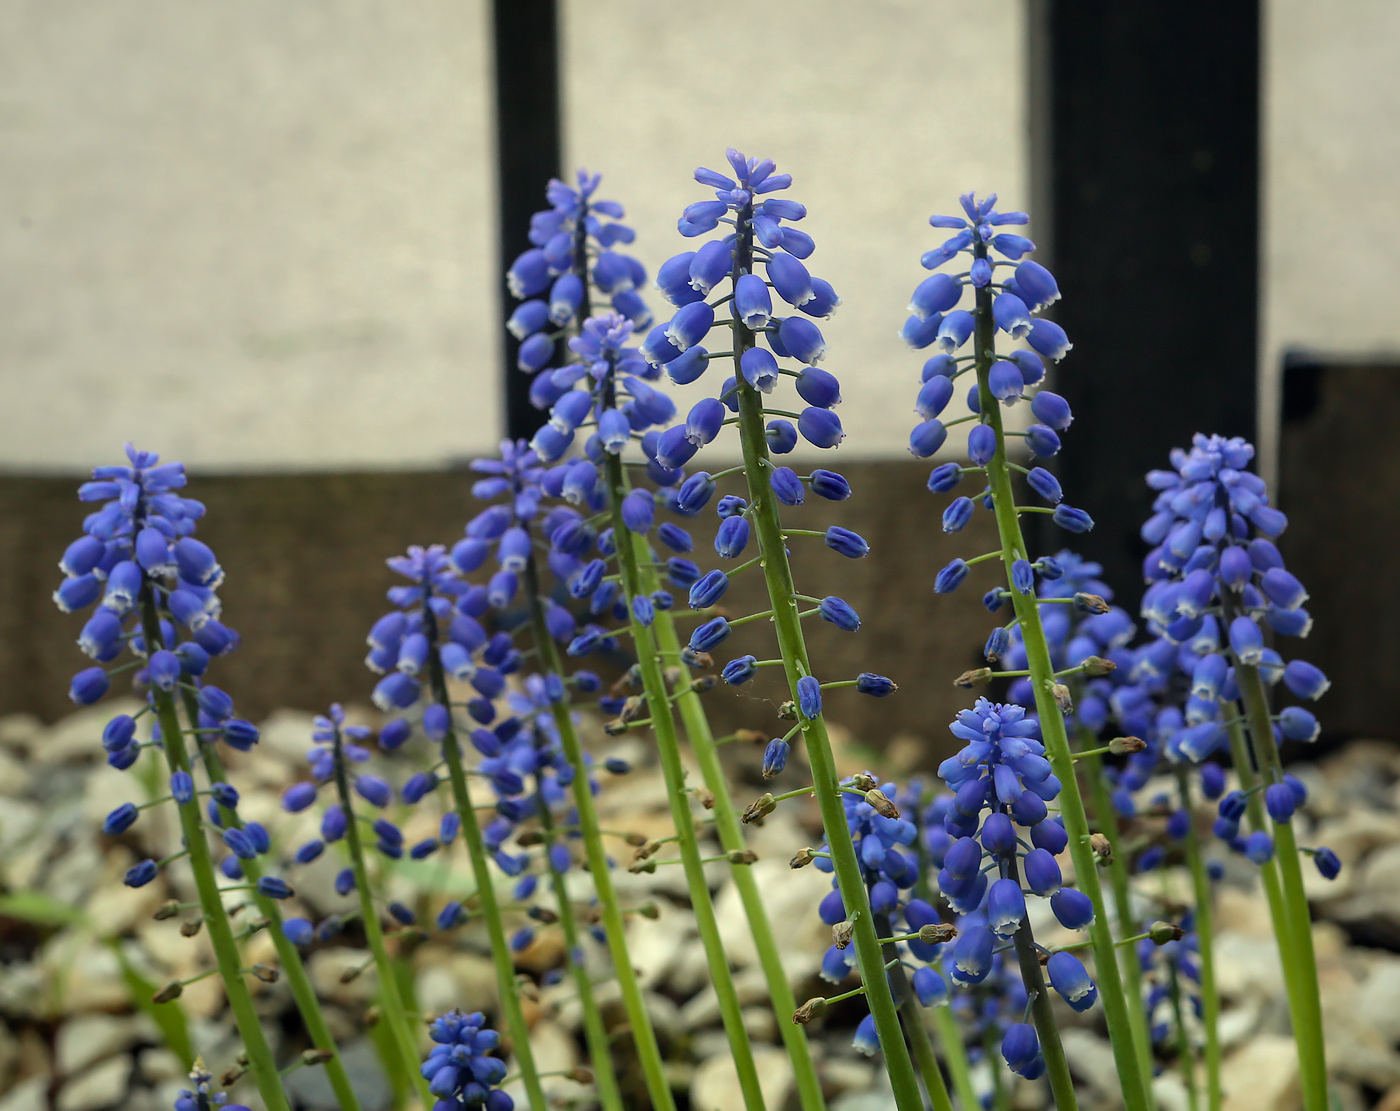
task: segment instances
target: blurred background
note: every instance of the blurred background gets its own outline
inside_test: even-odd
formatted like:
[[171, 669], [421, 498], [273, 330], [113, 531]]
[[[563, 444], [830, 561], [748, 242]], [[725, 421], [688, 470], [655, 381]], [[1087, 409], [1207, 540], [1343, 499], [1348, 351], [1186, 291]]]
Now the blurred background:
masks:
[[1400, 614], [1395, 601], [1400, 343], [1400, 131], [1400, 7], [1383, 0], [1112, 5], [1106, 2], [715, 0], [702, 9], [634, 0], [335, 0], [194, 5], [165, 0], [9, 0], [0, 11], [0, 710], [62, 717], [76, 631], [50, 604], [57, 555], [80, 527], [74, 481], [130, 441], [187, 463], [229, 578], [226, 613], [245, 638], [224, 677], [249, 715], [366, 697], [362, 639], [389, 582], [382, 558], [409, 543], [453, 542], [472, 508], [463, 461], [532, 426], [504, 334], [502, 274], [551, 175], [585, 167], [605, 175], [601, 194], [623, 202], [649, 270], [683, 247], [674, 219], [701, 191], [689, 175], [731, 146], [776, 159], [809, 209], [815, 267], [845, 298], [827, 333], [849, 439], [824, 463], [847, 472], [858, 492], [840, 516], [875, 544], [871, 560], [839, 568], [814, 556], [804, 580], [847, 596], [867, 620], [863, 632], [815, 648], [900, 681], [899, 698], [832, 711], [870, 745], [906, 736], [942, 745], [942, 725], [967, 698], [947, 681], [975, 658], [986, 624], [973, 594], [933, 600], [932, 571], [978, 538], [944, 538], [906, 442], [920, 357], [897, 338], [922, 253], [940, 239], [925, 220], [971, 188], [1032, 212], [1032, 234], [1065, 293], [1056, 315], [1077, 345], [1057, 375], [1078, 416], [1059, 466], [1069, 497], [1100, 523], [1083, 545], [1131, 609], [1140, 585], [1137, 527], [1149, 503], [1139, 475], [1197, 430], [1251, 436], [1292, 520], [1285, 555], [1313, 592], [1313, 658], [1337, 680], [1320, 713], [1331, 739], [1400, 733]]

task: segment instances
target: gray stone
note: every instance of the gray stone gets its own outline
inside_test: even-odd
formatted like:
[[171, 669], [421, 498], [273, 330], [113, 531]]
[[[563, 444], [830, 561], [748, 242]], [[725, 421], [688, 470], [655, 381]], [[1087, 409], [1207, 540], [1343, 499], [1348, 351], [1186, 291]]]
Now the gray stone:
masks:
[[144, 1015], [118, 1016], [103, 1014], [84, 1014], [67, 1019], [59, 1029], [55, 1041], [55, 1069], [60, 1076], [69, 1077], [76, 1075], [88, 1067], [132, 1046], [142, 1039], [157, 1039], [153, 1024]]
[[[732, 1054], [725, 1052], [709, 1058], [697, 1068], [690, 1087], [691, 1107], [696, 1111], [731, 1111], [744, 1105]], [[794, 1086], [793, 1065], [784, 1051], [773, 1047], [757, 1046], [754, 1050], [754, 1061], [765, 1105], [772, 1108], [782, 1108]]]
[[48, 1076], [38, 1075], [29, 1078], [18, 1084], [7, 1093], [0, 1097], [0, 1111], [48, 1111], [48, 1101], [47, 1096]]
[[95, 1066], [86, 1072], [64, 1084], [56, 1102], [56, 1111], [96, 1111], [100, 1108], [111, 1107], [124, 1101], [127, 1087], [133, 1068], [133, 1060], [128, 1056], [119, 1056]]
[[[340, 1046], [341, 1059], [363, 1111], [386, 1111], [392, 1105], [392, 1091], [373, 1046], [366, 1038]], [[338, 1111], [339, 1107], [323, 1068], [300, 1068], [288, 1074], [283, 1083], [294, 1103], [310, 1111]]]

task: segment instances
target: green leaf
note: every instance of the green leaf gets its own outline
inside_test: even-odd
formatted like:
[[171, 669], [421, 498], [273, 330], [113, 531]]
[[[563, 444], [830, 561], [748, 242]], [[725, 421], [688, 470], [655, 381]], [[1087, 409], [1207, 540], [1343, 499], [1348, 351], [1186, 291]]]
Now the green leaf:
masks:
[[135, 1006], [152, 1018], [162, 1035], [166, 1045], [182, 1062], [187, 1069], [193, 1065], [195, 1055], [186, 1017], [178, 1000], [157, 1004], [152, 999], [158, 988], [138, 972], [126, 955], [119, 940], [111, 938], [108, 942], [116, 955]]

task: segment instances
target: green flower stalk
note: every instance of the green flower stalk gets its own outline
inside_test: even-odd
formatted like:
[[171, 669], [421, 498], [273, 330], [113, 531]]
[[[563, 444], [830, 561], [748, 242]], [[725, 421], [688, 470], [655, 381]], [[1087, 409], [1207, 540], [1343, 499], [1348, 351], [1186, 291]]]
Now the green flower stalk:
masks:
[[[261, 868], [257, 860], [241, 861], [243, 873], [255, 886], [253, 897], [259, 911], [269, 922], [269, 932], [277, 952], [280, 964], [308, 1035], [316, 1048], [329, 1055], [323, 1062], [329, 1082], [340, 1106], [347, 1111], [358, 1111], [360, 1105], [298, 948], [283, 928], [284, 919], [278, 901], [256, 890], [256, 884], [261, 875]], [[221, 757], [213, 743], [199, 743], [199, 759], [211, 783], [226, 783], [227, 779]], [[197, 727], [198, 707], [193, 690], [183, 689], [182, 694], [186, 717], [192, 729]], [[244, 829], [242, 820], [235, 808], [219, 805], [221, 824], [227, 828]]]
[[1186, 860], [1191, 875], [1195, 905], [1193, 915], [1200, 969], [1199, 989], [1202, 1006], [1202, 1022], [1204, 1030], [1204, 1054], [1206, 1104], [1209, 1111], [1219, 1111], [1223, 1102], [1221, 1075], [1223, 1053], [1219, 1035], [1220, 998], [1216, 984], [1213, 918], [1214, 912], [1211, 885], [1200, 837], [1195, 825], [1189, 772], [1179, 766], [1175, 771], [1180, 807], [1192, 820], [1188, 823], [1185, 845]]
[[360, 916], [377, 974], [382, 1018], [390, 1031], [404, 1074], [412, 1077], [415, 1091], [425, 1108], [430, 1106], [434, 1099], [420, 1071], [422, 1055], [399, 985], [394, 959], [388, 950], [366, 864], [364, 847], [344, 750], [345, 743], [340, 721], [333, 721], [331, 753], [333, 762], [335, 789], [345, 821], [344, 838], [359, 904]]
[[[773, 464], [770, 451], [789, 452], [800, 434], [818, 447], [833, 447], [844, 435], [831, 407], [841, 399], [835, 377], [813, 366], [826, 350], [819, 328], [808, 318], [828, 316], [839, 300], [828, 283], [810, 276], [800, 260], [812, 253], [812, 239], [796, 228], [782, 226], [805, 217], [804, 205], [770, 196], [791, 184], [770, 162], [745, 158], [733, 149], [726, 155], [735, 177], [702, 168], [696, 180], [715, 189], [717, 200], [689, 206], [679, 225], [683, 235], [695, 237], [717, 228], [721, 220], [733, 226], [734, 233], [671, 259], [658, 272], [657, 285], [678, 310], [670, 322], [653, 329], [641, 347], [642, 354], [680, 384], [696, 379], [714, 357], [702, 343], [714, 327], [724, 328], [735, 375], [713, 397], [696, 404], [684, 425], [670, 428], [654, 441], [655, 461], [663, 469], [680, 468], [726, 424], [738, 424], [747, 499], [723, 498], [716, 549], [724, 559], [737, 558], [754, 538], [772, 611], [742, 620], [768, 619], [774, 628], [782, 667], [799, 717], [791, 737], [774, 740], [765, 761], [769, 775], [782, 772], [790, 740], [800, 734], [806, 748], [817, 799], [874, 1026], [900, 1111], [922, 1107], [919, 1083], [892, 994], [860, 864], [849, 831], [840, 787], [801, 621], [818, 614], [848, 630], [860, 621], [843, 599], [808, 599], [795, 588], [785, 544], [798, 533], [785, 533], [778, 505], [802, 502], [807, 490], [836, 501], [850, 493], [843, 477], [816, 471], [804, 481], [790, 468]], [[801, 414], [766, 408], [765, 399], [784, 373], [776, 359], [789, 357], [807, 365], [803, 371], [788, 370], [808, 406]], [[696, 660], [726, 638], [733, 623], [719, 616], [695, 629], [687, 646]], [[716, 490], [710, 475], [700, 472], [688, 478], [676, 497], [682, 511], [698, 512]], [[690, 605], [703, 609], [728, 587], [725, 572], [713, 571], [691, 587]], [[856, 559], [868, 550], [862, 538], [835, 527], [824, 534], [832, 549]], [[746, 658], [730, 662], [723, 675], [728, 683], [745, 682], [757, 662]], [[801, 310], [802, 315], [776, 317], [771, 291]], [[731, 292], [721, 295], [718, 287], [727, 281]]]
[[[1024, 511], [1046, 512], [1070, 532], [1084, 532], [1093, 525], [1087, 514], [1063, 504], [1058, 482], [1040, 467], [1026, 473], [1029, 487], [1055, 509], [1016, 505], [1001, 407], [1019, 402], [1044, 376], [1042, 357], [1060, 359], [1071, 345], [1058, 325], [1032, 314], [1059, 297], [1050, 272], [1023, 257], [1035, 247], [1029, 240], [997, 229], [1027, 222], [1024, 213], [997, 213], [994, 195], [977, 201], [970, 193], [961, 199], [967, 217], [933, 216], [932, 225], [956, 230], [954, 236], [922, 259], [930, 271], [952, 260], [971, 256], [966, 275], [933, 274], [916, 289], [903, 335], [915, 348], [936, 344], [941, 352], [926, 362], [917, 408], [925, 420], [911, 433], [911, 451], [922, 458], [934, 454], [947, 436], [940, 416], [954, 393], [954, 380], [972, 370], [977, 385], [970, 398], [976, 421], [967, 441], [973, 469], [984, 473], [988, 484], [980, 496], [991, 501], [1001, 547], [974, 560], [955, 560], [936, 575], [935, 590], [942, 594], [958, 588], [975, 561], [1001, 560], [1007, 586], [988, 595], [989, 608], [999, 608], [1009, 598], [1020, 629], [1045, 755], [1059, 784], [1058, 803], [1078, 888], [1093, 910], [1090, 932], [1098, 985], [1126, 1107], [1131, 1111], [1148, 1111], [1153, 1101], [1131, 1013], [1142, 1004], [1125, 991], [1098, 872], [1098, 864], [1063, 715], [1071, 694], [1053, 665], [1036, 594], [1037, 566], [1029, 555], [1019, 520]], [[1032, 454], [1050, 456], [1060, 449], [1056, 429], [1067, 428], [1072, 418], [1064, 399], [1042, 388], [1030, 400], [1036, 421], [1024, 435]], [[959, 532], [975, 512], [975, 502], [966, 497], [955, 500], [944, 514], [944, 529]], [[952, 490], [965, 470], [951, 463], [935, 469], [928, 485], [934, 491]], [[998, 330], [1027, 343], [1031, 349], [1000, 357], [995, 346]], [[1046, 1067], [1061, 1108], [1073, 1097], [1056, 1080], [1057, 1065], [1046, 1055]], [[973, 290], [972, 310], [957, 309], [966, 285]], [[954, 355], [971, 340], [971, 355]], [[998, 282], [1000, 268], [1014, 269]]]
[[[730, 872], [741, 900], [772, 1003], [775, 1019], [794, 1071], [797, 1094], [802, 1111], [823, 1111], [825, 1106], [821, 1085], [804, 1027], [793, 1020], [797, 1004], [781, 960], [777, 941], [756, 880], [749, 864], [730, 862]], [[711, 799], [715, 833], [725, 854], [742, 853], [746, 848], [739, 812], [736, 808], [719, 757], [718, 750], [701, 697], [693, 688], [683, 688], [674, 695], [681, 720]], [[685, 668], [681, 645], [671, 613], [659, 611], [654, 626], [662, 664], [667, 667]], [[643, 573], [650, 591], [661, 588], [654, 570]]]
[[[243, 974], [241, 960], [232, 927], [224, 907], [197, 797], [178, 804], [182, 832], [205, 924], [253, 1078], [269, 1111], [290, 1111], [275, 1059], [267, 1042]], [[154, 687], [151, 695], [161, 732], [161, 747], [170, 776], [191, 774], [191, 764], [172, 691]], [[163, 643], [155, 584], [142, 582], [140, 604], [142, 634], [147, 644]]]

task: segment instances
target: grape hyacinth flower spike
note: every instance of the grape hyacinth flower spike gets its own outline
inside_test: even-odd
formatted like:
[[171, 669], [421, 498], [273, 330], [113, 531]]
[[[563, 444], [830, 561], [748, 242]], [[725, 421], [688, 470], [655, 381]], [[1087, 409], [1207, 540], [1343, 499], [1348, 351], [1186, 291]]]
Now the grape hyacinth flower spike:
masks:
[[[793, 225], [807, 215], [805, 205], [776, 195], [792, 184], [769, 160], [750, 159], [730, 149], [727, 172], [699, 169], [695, 179], [714, 190], [714, 199], [689, 206], [678, 223], [682, 235], [696, 239], [723, 226], [732, 230], [668, 261], [658, 271], [657, 284], [677, 311], [669, 322], [655, 326], [642, 345], [642, 354], [680, 384], [702, 376], [711, 357], [705, 343], [713, 328], [726, 328], [733, 374], [719, 384], [716, 396], [698, 403], [685, 424], [668, 429], [657, 440], [657, 460], [664, 466], [683, 467], [724, 424], [737, 424], [743, 456], [746, 497], [726, 496], [716, 506], [723, 520], [716, 546], [722, 559], [737, 559], [752, 542], [758, 553], [741, 566], [762, 566], [780, 657], [795, 706], [807, 703], [813, 716], [799, 716], [797, 732], [803, 739], [842, 897], [851, 915], [855, 952], [899, 1111], [921, 1107], [918, 1082], [891, 991], [860, 867], [849, 833], [823, 714], [797, 684], [815, 678], [801, 626], [802, 619], [818, 616], [850, 631], [860, 624], [855, 612], [842, 598], [806, 599], [794, 587], [785, 544], [805, 534], [783, 529], [779, 506], [803, 501], [807, 492], [836, 501], [850, 495], [844, 477], [818, 469], [803, 479], [771, 458], [791, 451], [799, 436], [818, 448], [836, 447], [845, 435], [833, 408], [841, 400], [835, 376], [815, 366], [827, 351], [817, 320], [830, 315], [840, 301], [829, 283], [811, 275], [804, 262], [815, 250], [812, 238]], [[680, 489], [677, 500], [684, 510], [699, 511], [716, 492], [717, 477], [698, 471]], [[720, 616], [703, 623], [690, 637], [691, 653], [707, 653], [726, 639], [733, 623]], [[845, 529], [833, 528], [816, 535], [848, 559], [864, 556], [867, 545]], [[773, 409], [770, 402], [784, 376], [793, 377], [802, 410]], [[878, 694], [886, 682], [873, 675], [865, 689]]]
[[[97, 664], [75, 675], [69, 694], [80, 706], [96, 702], [110, 690], [111, 675], [135, 669], [134, 685], [145, 694], [156, 723], [151, 744], [163, 754], [164, 771], [178, 814], [187, 855], [219, 972], [260, 1093], [269, 1111], [287, 1111], [289, 1105], [245, 980], [236, 939], [224, 903], [195, 783], [187, 735], [218, 737], [237, 747], [249, 747], [257, 740], [257, 729], [232, 717], [232, 700], [215, 688], [195, 686], [212, 657], [236, 648], [238, 635], [219, 622], [216, 590], [223, 575], [213, 551], [192, 535], [205, 507], [175, 492], [187, 485], [184, 467], [126, 445], [127, 465], [95, 467], [92, 480], [80, 486], [79, 499], [103, 504], [83, 521], [84, 535], [67, 548], [59, 564], [66, 577], [53, 597], [64, 613], [97, 605], [83, 628], [78, 644]], [[111, 766], [129, 769], [142, 754], [134, 718], [119, 714], [104, 729], [103, 742]], [[182, 727], [176, 691], [193, 690], [218, 709]], [[127, 872], [126, 884], [139, 887], [156, 879], [162, 865], [147, 858]], [[121, 808], [107, 819], [108, 825], [129, 826], [137, 810]], [[111, 669], [105, 668], [126, 651], [133, 659]], [[259, 881], [280, 892], [273, 876]]]
[[[954, 234], [920, 260], [927, 270], [939, 271], [917, 288], [905, 336], [915, 348], [937, 344], [940, 353], [926, 361], [916, 409], [923, 420], [911, 439], [911, 450], [924, 458], [942, 445], [935, 424], [950, 392], [933, 379], [955, 380], [971, 371], [975, 382], [969, 396], [977, 421], [968, 437], [969, 466], [947, 463], [933, 469], [928, 485], [933, 492], [950, 492], [968, 472], [985, 476], [986, 486], [976, 495], [995, 515], [1001, 547], [970, 559], [957, 559], [934, 576], [935, 593], [955, 591], [976, 563], [1000, 559], [1005, 579], [986, 596], [989, 609], [1009, 601], [1019, 622], [1047, 760], [1060, 785], [1059, 800], [1075, 874], [1095, 914], [1091, 931], [1100, 991], [1128, 1110], [1145, 1111], [1152, 1103], [1128, 1009], [1136, 1004], [1124, 992], [1089, 837], [1090, 832], [1063, 717], [1070, 698], [1062, 677], [1056, 675], [1034, 591], [1035, 579], [1045, 575], [1045, 565], [1031, 560], [1021, 531], [1020, 514], [1041, 511], [1072, 534], [1093, 527], [1087, 514], [1066, 504], [1053, 475], [1010, 461], [1002, 415], [1004, 408], [1028, 404], [1034, 420], [1021, 437], [1032, 457], [1054, 456], [1072, 417], [1062, 397], [1042, 388], [1045, 358], [1060, 360], [1071, 347], [1062, 328], [1038, 314], [1060, 296], [1051, 272], [1025, 256], [1035, 249], [1030, 239], [1000, 229], [1028, 223], [1025, 213], [997, 211], [995, 194], [980, 199], [968, 193], [961, 198], [963, 215], [930, 217], [930, 224]], [[1047, 1074], [1060, 1106], [1072, 1105], [1073, 1093], [1068, 1070], [1047, 1056]], [[1023, 472], [1033, 493], [1051, 506], [1016, 505], [1011, 482], [1012, 469]], [[999, 354], [998, 333], [1026, 346]], [[951, 274], [941, 268], [954, 261], [967, 267]], [[1040, 1030], [1043, 1051], [1048, 1049], [1045, 1030]], [[971, 308], [959, 307], [970, 291]]]
[[[599, 385], [584, 379], [583, 365], [596, 364], [602, 345], [581, 334], [568, 344], [574, 361], [555, 370], [542, 372], [532, 392], [537, 404], [553, 403], [550, 424], [538, 433], [533, 443], [547, 459], [564, 449], [585, 426], [598, 429], [585, 443], [585, 458], [561, 462], [548, 473], [551, 492], [596, 512], [606, 505], [607, 484], [599, 480], [609, 454], [617, 454], [627, 429], [641, 434], [645, 474], [660, 490], [631, 489], [623, 496], [630, 526], [650, 530], [660, 505], [691, 517], [677, 487], [685, 475], [672, 465], [649, 421], [668, 420], [675, 413], [666, 397], [647, 387], [660, 373], [648, 362], [620, 364], [622, 392], [611, 405], [604, 404]], [[823, 1111], [821, 1086], [803, 1030], [787, 1019], [796, 1006], [758, 887], [749, 869], [743, 831], [700, 696], [709, 679], [688, 688], [683, 682], [674, 693], [676, 706], [713, 803], [714, 828], [730, 864], [795, 1074], [795, 1084], [802, 1111]], [[639, 568], [643, 594], [626, 595], [623, 584], [604, 571], [607, 561], [616, 558], [615, 529], [600, 532], [598, 557], [582, 565], [566, 566], [589, 544], [590, 530], [582, 520], [572, 522], [550, 556], [550, 564], [576, 597], [589, 597], [591, 614], [604, 615], [610, 609], [650, 625], [666, 668], [685, 668], [671, 610], [675, 590], [690, 590], [699, 572], [688, 556], [693, 546], [689, 532], [671, 521], [655, 528], [656, 539], [672, 552], [662, 568], [648, 558]], [[575, 254], [574, 273], [584, 292], [580, 312], [563, 332], [579, 331], [597, 299], [612, 296], [612, 308], [639, 329], [647, 326], [650, 314], [632, 312], [614, 296], [606, 270], [586, 265], [585, 252]], [[713, 402], [699, 407], [687, 422], [687, 434], [700, 438], [713, 437], [724, 417], [723, 405]], [[701, 295], [692, 289], [686, 319], [675, 334], [679, 343], [712, 313]], [[597, 626], [585, 627], [571, 651], [577, 655], [613, 643]], [[698, 344], [687, 349], [688, 373], [671, 366], [675, 381], [691, 380], [703, 370], [708, 356]], [[704, 489], [705, 475], [684, 489], [691, 499]], [[620, 717], [615, 727], [627, 728]]]
[[[643, 570], [654, 561], [647, 539], [654, 531], [664, 543], [663, 526], [656, 526], [657, 496], [644, 486], [633, 486], [623, 454], [634, 437], [640, 437], [645, 459], [641, 468], [665, 489], [683, 476], [660, 456], [658, 437], [648, 431], [675, 415], [673, 402], [648, 384], [660, 372], [629, 344], [632, 325], [612, 312], [588, 319], [569, 346], [579, 358], [575, 387], [555, 401], [550, 423], [531, 442], [536, 453], [553, 462], [561, 452], [547, 432], [571, 419], [593, 429], [584, 447], [585, 458], [570, 465], [570, 470], [587, 468], [601, 489], [605, 515], [611, 527], [596, 535], [585, 525], [556, 528], [549, 538], [554, 554], [578, 558], [598, 552], [590, 564], [600, 576], [607, 564], [615, 561], [618, 579], [610, 593], [627, 625], [636, 651], [638, 672], [661, 762], [681, 859], [700, 933], [713, 974], [724, 1025], [733, 1046], [740, 1086], [750, 1107], [762, 1108], [763, 1099], [736, 989], [725, 956], [704, 871], [680, 750], [671, 694], [659, 650], [656, 616], [670, 606], [670, 594], [661, 597]], [[567, 654], [581, 657], [597, 649], [602, 633], [586, 631], [569, 643]]]
[[[1275, 541], [1287, 526], [1286, 516], [1270, 504], [1266, 483], [1249, 469], [1255, 448], [1240, 438], [1196, 435], [1189, 450], [1173, 450], [1172, 469], [1150, 472], [1147, 483], [1159, 493], [1141, 535], [1154, 547], [1143, 564], [1149, 582], [1142, 608], [1152, 631], [1168, 643], [1188, 646], [1202, 641], [1206, 649], [1192, 667], [1193, 694], [1186, 707], [1187, 725], [1174, 742], [1179, 758], [1197, 762], [1227, 744], [1241, 785], [1240, 807], [1227, 795], [1215, 831], [1259, 865], [1279, 947], [1300, 1060], [1304, 1105], [1310, 1111], [1327, 1107], [1327, 1079], [1320, 1002], [1308, 907], [1292, 816], [1299, 802], [1283, 770], [1278, 748], [1283, 741], [1313, 741], [1320, 730], [1312, 712], [1294, 705], [1272, 714], [1269, 686], [1279, 682], [1298, 699], [1313, 700], [1325, 692], [1328, 680], [1318, 668], [1298, 659], [1287, 663], [1264, 642], [1265, 627], [1280, 637], [1305, 637], [1311, 626], [1305, 587], [1287, 568]], [[1237, 825], [1246, 815], [1253, 832], [1242, 838]]]
[[[409, 582], [392, 587], [386, 595], [395, 608], [378, 620], [369, 634], [371, 651], [366, 663], [373, 669], [390, 671], [376, 684], [372, 700], [384, 712], [417, 713], [421, 730], [439, 750], [474, 877], [481, 914], [488, 931], [502, 1009], [531, 1107], [545, 1106], [516, 982], [513, 953], [504, 929], [490, 857], [467, 785], [467, 773], [458, 736], [460, 727], [447, 685], [448, 667], [488, 640], [478, 620], [490, 606], [493, 589], [512, 596], [518, 584], [514, 571], [503, 569], [491, 588], [473, 587], [462, 579], [452, 558], [441, 544], [426, 547], [410, 547], [406, 555], [388, 559], [389, 568]], [[463, 666], [478, 694], [492, 698], [504, 689], [505, 675], [519, 668], [522, 654], [507, 647], [494, 666]], [[498, 513], [485, 529], [492, 539], [503, 538], [507, 532]], [[514, 863], [497, 853], [496, 864], [511, 869]], [[402, 725], [397, 725], [395, 740], [399, 744], [407, 737]], [[518, 790], [524, 790], [523, 781], [511, 773]]]
[[607, 298], [613, 311], [640, 329], [648, 326], [653, 318], [640, 293], [649, 275], [638, 260], [614, 248], [632, 243], [635, 231], [621, 222], [624, 209], [616, 202], [595, 197], [601, 176], [578, 170], [575, 187], [554, 179], [545, 190], [550, 207], [532, 215], [529, 236], [532, 246], [514, 260], [506, 274], [510, 293], [520, 301], [506, 325], [518, 342], [517, 367], [523, 372], [536, 375], [530, 395], [537, 408], [548, 409], [572, 384], [568, 365], [556, 371], [545, 370], [555, 357], [558, 340], [576, 334], [582, 323], [594, 314], [595, 297]]
[[[312, 747], [307, 755], [314, 781], [295, 784], [284, 794], [283, 808], [294, 813], [306, 809], [315, 800], [318, 786], [329, 783], [335, 799], [322, 818], [321, 837], [299, 847], [294, 859], [308, 862], [320, 856], [327, 842], [343, 841], [350, 863], [336, 878], [336, 891], [342, 895], [355, 894], [358, 911], [377, 974], [380, 1010], [403, 1066], [413, 1075], [419, 1060], [417, 1039], [398, 984], [396, 966], [389, 951], [366, 861], [363, 826], [368, 826], [374, 834], [378, 851], [391, 860], [403, 855], [403, 836], [397, 826], [382, 816], [372, 820], [357, 811], [357, 798], [382, 812], [392, 798], [392, 788], [381, 776], [362, 770], [372, 756], [365, 744], [372, 732], [367, 726], [348, 724], [343, 707], [334, 703], [325, 714], [313, 719]], [[428, 1099], [426, 1084], [419, 1083], [419, 1097]], [[392, 918], [398, 908], [391, 904], [388, 910]], [[302, 931], [308, 938], [314, 932], [307, 928]]]

